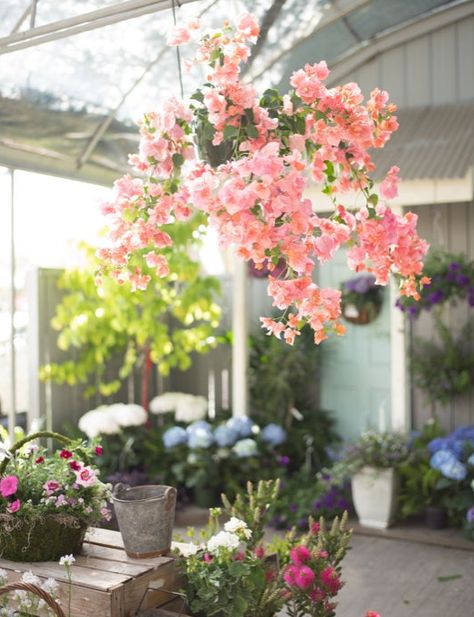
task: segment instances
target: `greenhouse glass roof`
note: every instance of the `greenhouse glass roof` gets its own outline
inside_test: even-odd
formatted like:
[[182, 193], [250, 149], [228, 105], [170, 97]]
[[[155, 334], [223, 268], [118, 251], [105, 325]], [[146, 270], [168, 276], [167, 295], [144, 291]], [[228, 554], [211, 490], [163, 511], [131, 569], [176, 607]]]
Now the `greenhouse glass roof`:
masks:
[[[263, 34], [244, 77], [262, 87], [275, 86], [286, 89], [291, 72], [306, 62], [326, 59], [331, 67], [357, 48], [366, 46], [383, 32], [399, 28], [434, 11], [440, 11], [461, 1], [430, 0], [169, 0], [3, 0], [0, 4], [0, 164], [108, 184], [125, 168], [127, 153], [135, 149], [136, 133], [134, 123], [144, 111], [155, 108], [166, 98], [180, 93], [176, 50], [166, 47], [165, 39], [174, 22], [183, 23], [200, 14], [205, 24], [214, 27], [244, 12], [251, 11], [259, 17]], [[183, 83], [185, 96], [191, 94], [201, 80], [201, 74], [185, 73]], [[183, 58], [193, 50], [183, 48]]]

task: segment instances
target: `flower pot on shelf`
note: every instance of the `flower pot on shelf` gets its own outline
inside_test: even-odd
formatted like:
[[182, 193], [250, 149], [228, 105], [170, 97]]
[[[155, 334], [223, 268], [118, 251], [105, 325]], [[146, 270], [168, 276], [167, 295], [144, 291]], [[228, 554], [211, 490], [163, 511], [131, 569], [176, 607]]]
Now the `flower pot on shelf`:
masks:
[[447, 524], [447, 513], [445, 509], [441, 507], [435, 506], [426, 506], [424, 513], [424, 518], [425, 524], [428, 528], [433, 529], [442, 529], [446, 528]]
[[364, 467], [352, 477], [352, 492], [354, 507], [361, 525], [368, 527], [383, 529], [389, 527], [395, 519], [398, 504], [399, 482], [398, 475], [395, 469], [391, 468], [385, 469], [379, 469], [372, 467]]

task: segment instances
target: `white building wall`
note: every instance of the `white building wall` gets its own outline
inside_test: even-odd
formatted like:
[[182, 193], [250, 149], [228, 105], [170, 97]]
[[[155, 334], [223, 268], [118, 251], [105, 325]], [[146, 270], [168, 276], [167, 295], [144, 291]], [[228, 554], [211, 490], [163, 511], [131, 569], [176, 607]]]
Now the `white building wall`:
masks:
[[415, 107], [467, 101], [474, 99], [474, 15], [473, 15], [416, 37], [411, 40], [380, 53], [360, 67], [345, 74], [338, 70], [337, 82], [356, 81], [361, 87], [364, 93], [369, 94], [374, 87], [383, 88], [389, 92], [393, 101], [400, 107]]

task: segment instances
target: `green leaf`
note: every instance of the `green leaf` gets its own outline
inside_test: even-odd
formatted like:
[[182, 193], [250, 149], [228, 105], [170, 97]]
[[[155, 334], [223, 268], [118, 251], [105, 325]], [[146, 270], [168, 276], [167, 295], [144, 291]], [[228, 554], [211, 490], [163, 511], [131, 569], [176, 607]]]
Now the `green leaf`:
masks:
[[452, 580], [456, 580], [464, 577], [463, 576], [462, 574], [452, 574], [454, 575], [438, 576], [437, 579], [438, 581], [443, 582], [447, 582]]
[[174, 167], [181, 167], [183, 164], [185, 159], [184, 158], [182, 154], [178, 153], [175, 153], [172, 155], [172, 159]]
[[235, 138], [239, 135], [239, 129], [236, 127], [227, 125], [224, 129], [223, 134], [225, 140], [227, 140]]
[[249, 124], [246, 128], [246, 132], [248, 136], [249, 137], [253, 139], [257, 138], [259, 135], [259, 133], [255, 125], [253, 124]]

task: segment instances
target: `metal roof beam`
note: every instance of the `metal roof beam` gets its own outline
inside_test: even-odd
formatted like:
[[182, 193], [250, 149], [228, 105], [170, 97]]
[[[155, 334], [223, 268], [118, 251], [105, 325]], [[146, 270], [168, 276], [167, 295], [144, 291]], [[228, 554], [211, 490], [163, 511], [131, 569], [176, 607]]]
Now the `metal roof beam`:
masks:
[[[174, 0], [128, 0], [118, 4], [70, 18], [20, 32], [16, 32], [0, 39], [0, 55], [9, 53], [63, 38], [109, 25], [171, 8]], [[180, 5], [187, 4], [199, 0], [180, 0]]]

